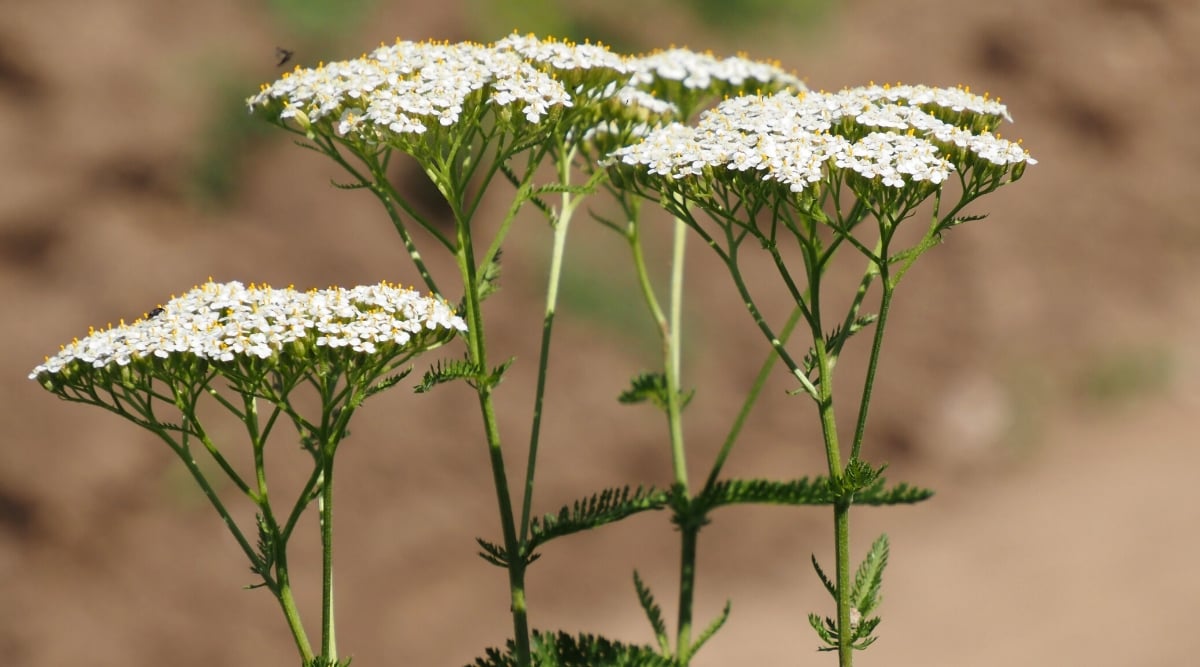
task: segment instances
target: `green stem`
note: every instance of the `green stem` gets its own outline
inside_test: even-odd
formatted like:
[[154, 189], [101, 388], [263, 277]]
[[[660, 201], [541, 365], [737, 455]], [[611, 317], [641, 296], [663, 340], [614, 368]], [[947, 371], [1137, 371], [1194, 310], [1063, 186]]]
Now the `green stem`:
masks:
[[858, 417], [852, 445], [851, 459], [859, 458], [861, 448], [865, 435], [868, 411], [873, 390], [873, 386], [881, 352], [883, 339], [894, 289], [889, 280], [884, 265], [881, 269], [881, 284], [883, 293], [881, 298], [880, 309], [876, 323], [868, 365], [858, 413]]
[[698, 535], [701, 526], [697, 524], [689, 524], [681, 528], [680, 593], [680, 602], [678, 618], [676, 646], [676, 664], [685, 667], [689, 664], [692, 653], [691, 636], [693, 609], [696, 558]]
[[477, 369], [475, 384], [483, 420], [508, 563], [508, 570], [516, 654], [519, 667], [531, 667], [531, 657], [524, 585], [525, 563], [521, 545], [516, 532], [512, 502], [505, 469], [498, 425], [491, 396], [493, 380], [489, 376], [477, 271], [468, 219], [455, 207], [458, 247], [455, 254], [464, 287], [464, 302], [468, 326], [468, 352], [471, 362]]
[[276, 569], [276, 597], [285, 616], [286, 621], [305, 665], [309, 664], [314, 657], [310, 643], [304, 630], [297, 605], [292, 593], [287, 567], [286, 553], [283, 549], [277, 558]]
[[[682, 308], [687, 225], [676, 217], [672, 249], [669, 315], [663, 335], [663, 350], [666, 381], [668, 422], [675, 480], [674, 492], [686, 498], [690, 493], [682, 426], [680, 396], [681, 387]], [[698, 533], [703, 524], [690, 516], [681, 525], [681, 550], [679, 599], [676, 646], [676, 663], [684, 667], [688, 665], [691, 655], [691, 635], [695, 585], [695, 567]]]
[[[562, 197], [562, 211], [553, 227], [554, 239], [547, 288], [545, 310], [539, 356], [538, 373], [527, 463], [520, 526], [520, 543], [524, 544], [528, 537], [532, 507], [532, 501], [544, 398], [552, 334], [568, 229], [574, 212], [581, 199], [573, 199], [569, 192], [563, 192]], [[569, 183], [571, 153], [567, 153], [560, 163], [560, 182], [565, 185]]]
[[[809, 282], [811, 299], [810, 318], [813, 340], [813, 347], [819, 371], [817, 402], [826, 452], [831, 486], [836, 489], [840, 487], [844, 472], [842, 466], [833, 401], [832, 362], [826, 346], [821, 324], [820, 291], [821, 268], [807, 262], [810, 267]], [[850, 618], [851, 596], [849, 538], [849, 513], [851, 505], [848, 498], [839, 498], [833, 502], [837, 593], [838, 640], [839, 667], [850, 667], [853, 663]]]
[[[680, 397], [681, 375], [681, 342], [683, 289], [688, 225], [677, 217], [675, 221], [672, 249], [669, 310], [665, 314], [654, 293], [641, 244], [638, 222], [632, 208], [627, 206], [626, 211], [629, 218], [626, 234], [644, 300], [654, 320], [661, 340], [666, 388], [667, 417], [675, 481], [673, 492], [683, 497], [689, 496], [689, 484], [682, 426]], [[686, 519], [680, 523], [681, 534], [680, 579], [676, 645], [676, 664], [687, 666], [691, 655], [691, 631], [694, 599], [696, 546], [701, 523], [690, 517], [681, 517], [676, 509], [676, 518]]]
[[853, 656], [851, 624], [851, 579], [850, 570], [849, 521], [850, 501], [837, 501], [834, 506], [834, 530], [836, 557], [836, 567], [839, 667], [851, 667], [853, 663]]
[[333, 555], [333, 455], [332, 446], [322, 443], [325, 455], [322, 464], [322, 484], [319, 502], [320, 525], [322, 546], [322, 657], [330, 664], [335, 664], [337, 660], [334, 614], [333, 579], [332, 559]]
[[[805, 393], [819, 402], [819, 392], [807, 376], [801, 366], [797, 364], [785, 347], [783, 341], [777, 336], [766, 322], [753, 299], [738, 267], [736, 254], [731, 252], [726, 262], [737, 289], [753, 319], [776, 353], [791, 373], [800, 383]], [[823, 337], [819, 332], [819, 325], [814, 339], [823, 341]], [[798, 302], [797, 307], [803, 307]]]
[[[217, 512], [250, 562], [254, 563], [258, 561], [258, 556], [202, 472], [186, 444], [176, 444], [165, 432], [153, 431], [158, 435], [174, 450], [213, 507]], [[314, 656], [311, 646], [306, 634], [287, 578], [286, 559], [281, 555], [277, 561], [276, 579], [272, 581], [263, 573], [265, 586], [274, 594], [280, 605], [301, 657], [305, 664], [310, 663]]]
[[681, 342], [683, 287], [687, 227], [681, 220], [675, 219], [674, 230], [669, 321], [664, 344], [664, 360], [666, 365], [667, 403], [675, 482], [685, 495], [688, 491], [688, 476], [682, 429], [680, 398], [681, 384]]

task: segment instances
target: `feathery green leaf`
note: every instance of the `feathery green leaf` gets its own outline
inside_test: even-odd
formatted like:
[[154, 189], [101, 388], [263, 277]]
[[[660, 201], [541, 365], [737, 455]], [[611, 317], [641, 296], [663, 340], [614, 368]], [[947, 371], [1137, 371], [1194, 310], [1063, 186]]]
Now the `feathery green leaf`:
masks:
[[819, 476], [811, 479], [806, 477], [784, 482], [762, 479], [748, 480], [732, 479], [719, 482], [704, 490], [694, 501], [695, 506], [703, 507], [706, 511], [725, 505], [740, 504], [817, 505], [826, 505], [832, 502], [827, 477]]
[[811, 561], [814, 568], [825, 588], [834, 599], [837, 600], [837, 592], [836, 585], [824, 572], [814, 554], [811, 557]]
[[393, 386], [411, 374], [413, 368], [408, 368], [392, 375], [384, 377], [376, 382], [367, 389], [366, 395], [369, 397], [381, 392]]
[[[629, 645], [588, 634], [570, 635], [564, 632], [544, 633], [535, 630], [532, 634], [532, 654], [534, 667], [674, 667], [673, 660], [655, 653], [649, 646]], [[486, 649], [485, 658], [479, 658], [467, 667], [516, 667], [515, 646], [510, 639], [504, 651], [493, 648]]]
[[482, 550], [478, 555], [486, 561], [501, 568], [509, 568], [509, 561], [507, 551], [501, 546], [487, 541], [480, 538], [476, 538], [477, 543], [479, 544]]
[[[668, 404], [668, 394], [665, 374], [661, 373], [646, 372], [635, 376], [631, 381], [631, 386], [619, 395], [618, 402], [625, 404], [635, 404], [649, 401], [660, 409], [666, 411]], [[695, 394], [695, 389], [687, 392], [680, 392], [680, 408], [686, 407]]]
[[716, 619], [708, 625], [693, 644], [691, 648], [690, 655], [695, 655], [700, 649], [727, 621], [731, 611], [731, 601], [727, 601], [722, 612]]
[[466, 379], [474, 387], [474, 379], [479, 375], [477, 366], [464, 359], [460, 360], [439, 361], [425, 373], [421, 381], [413, 390], [417, 393], [425, 393], [431, 390], [434, 386], [459, 379]]
[[570, 506], [565, 506], [556, 514], [547, 514], [540, 519], [534, 518], [531, 522], [529, 547], [531, 551], [538, 546], [552, 539], [617, 521], [636, 513], [664, 508], [668, 501], [668, 493], [652, 488], [647, 489], [639, 486], [634, 492], [628, 487], [607, 489], [588, 498], [576, 501]]
[[887, 564], [889, 553], [889, 547], [887, 535], [883, 533], [873, 544], [867, 555], [861, 563], [856, 573], [851, 595], [854, 607], [865, 617], [873, 613], [881, 600], [880, 593], [883, 571]]
[[493, 257], [484, 265], [480, 269], [478, 273], [478, 280], [479, 284], [478, 297], [480, 302], [484, 301], [493, 294], [499, 291], [499, 282], [501, 275], [501, 262], [502, 250], [498, 248]]
[[639, 601], [651, 624], [661, 651], [663, 655], [670, 655], [671, 651], [666, 625], [662, 615], [661, 607], [656, 602], [650, 590], [640, 578], [638, 572], [634, 569], [633, 578]]

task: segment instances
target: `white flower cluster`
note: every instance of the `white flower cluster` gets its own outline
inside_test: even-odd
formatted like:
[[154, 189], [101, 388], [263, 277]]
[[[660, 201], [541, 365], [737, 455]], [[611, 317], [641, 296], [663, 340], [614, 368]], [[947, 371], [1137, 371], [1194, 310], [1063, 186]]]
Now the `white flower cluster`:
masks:
[[91, 330], [86, 338], [72, 342], [33, 370], [28, 378], [36, 379], [43, 374], [55, 374], [77, 362], [97, 369], [125, 366], [140, 358], [186, 355], [213, 361], [228, 362], [240, 357], [269, 358], [292, 342], [308, 340], [319, 347], [346, 348], [368, 355], [376, 352], [377, 346], [390, 343], [403, 347], [423, 332], [465, 331], [466, 325], [444, 301], [387, 283], [343, 289], [301, 291], [254, 286], [244, 287], [240, 282], [218, 283], [209, 282], [177, 297], [145, 319], [99, 331]]
[[975, 133], [940, 119], [930, 112], [942, 107], [957, 112], [1007, 117], [1007, 110], [997, 102], [959, 89], [943, 89], [914, 86], [883, 87], [873, 86], [832, 93], [779, 93], [769, 97], [747, 96], [729, 99], [703, 115], [695, 127], [675, 123], [651, 132], [641, 143], [614, 151], [610, 159], [643, 169], [654, 175], [678, 179], [705, 174], [705, 170], [757, 171], [763, 180], [778, 181], [798, 193], [821, 179], [828, 168], [848, 169], [868, 179], [877, 179], [887, 186], [901, 188], [912, 182], [941, 183], [955, 167], [943, 150], [953, 146], [997, 166], [1037, 163], [1021, 146], [987, 132]]
[[552, 108], [573, 106], [571, 94], [555, 73], [601, 69], [625, 72], [624, 59], [599, 45], [581, 45], [514, 35], [491, 45], [466, 42], [457, 44], [399, 41], [357, 59], [326, 64], [313, 68], [298, 68], [246, 100], [251, 111], [282, 102], [281, 118], [295, 117], [302, 113], [312, 123], [331, 117], [336, 118], [335, 131], [340, 135], [386, 130], [398, 134], [419, 134], [428, 130], [430, 121], [448, 127], [459, 121], [469, 96], [487, 87], [486, 103], [517, 108], [531, 124], [542, 120]]
[[711, 90], [716, 82], [742, 87], [753, 81], [763, 85], [771, 85], [775, 88], [790, 88], [794, 91], [808, 90], [799, 78], [785, 71], [775, 63], [755, 61], [739, 56], [718, 59], [710, 53], [698, 53], [686, 49], [674, 48], [651, 53], [630, 60], [633, 75], [629, 83], [633, 86], [652, 87], [660, 80], [677, 81], [687, 89], [696, 90]]
[[[397, 41], [356, 59], [295, 69], [247, 100], [251, 112], [270, 109], [283, 119], [294, 118], [308, 125], [327, 121], [338, 136], [356, 136], [375, 142], [387, 133], [402, 135], [422, 134], [436, 125], [450, 127], [463, 119], [465, 104], [482, 103], [518, 109], [531, 124], [544, 120], [553, 108], [570, 108], [581, 102], [611, 99], [626, 107], [638, 107], [658, 116], [678, 111], [672, 100], [655, 96], [666, 82], [679, 82], [685, 90], [718, 94], [753, 85], [771, 90], [804, 90], [803, 82], [774, 64], [735, 57], [721, 59], [683, 49], [672, 49], [638, 57], [622, 56], [598, 44], [581, 44], [514, 34], [492, 44]], [[604, 73], [581, 84], [581, 76], [599, 71]]]

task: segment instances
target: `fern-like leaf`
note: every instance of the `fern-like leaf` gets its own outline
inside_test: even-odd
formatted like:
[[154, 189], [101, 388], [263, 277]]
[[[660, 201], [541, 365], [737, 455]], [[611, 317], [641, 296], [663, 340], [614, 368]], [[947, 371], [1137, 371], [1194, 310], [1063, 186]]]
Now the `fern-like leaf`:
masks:
[[887, 535], [883, 533], [872, 545], [871, 549], [861, 563], [856, 573], [851, 595], [854, 606], [864, 618], [873, 613], [881, 600], [880, 593], [883, 572], [887, 564], [889, 553], [889, 547]]
[[501, 262], [502, 250], [498, 249], [488, 262], [481, 266], [478, 275], [479, 287], [478, 292], [478, 296], [480, 303], [484, 301], [499, 290], [499, 282], [501, 274]]
[[858, 458], [854, 458], [848, 462], [838, 483], [831, 486], [831, 492], [836, 497], [851, 497], [858, 492], [876, 483], [881, 478], [882, 472], [887, 468], [886, 464], [876, 468]]
[[886, 482], [885, 478], [880, 478], [871, 485], [857, 492], [852, 502], [857, 505], [879, 506], [903, 504], [914, 504], [925, 500], [935, 495], [933, 490], [913, 486], [902, 482], [890, 488], [886, 488]]
[[826, 505], [832, 502], [827, 477], [819, 476], [811, 479], [806, 477], [785, 482], [761, 479], [751, 480], [730, 479], [719, 482], [704, 490], [693, 502], [693, 507], [701, 507], [706, 511], [725, 505], [740, 504], [815, 505]]
[[514, 357], [507, 360], [498, 366], [494, 368], [488, 377], [489, 386], [494, 387], [500, 384], [503, 376], [515, 361], [515, 357]]
[[833, 599], [837, 600], [837, 590], [836, 585], [824, 572], [814, 554], [811, 557], [811, 561], [814, 569], [826, 589]]
[[452, 360], [448, 361], [440, 361], [427, 371], [419, 384], [414, 387], [415, 393], [425, 393], [431, 390], [434, 386], [459, 379], [465, 379], [474, 386], [473, 380], [478, 376], [478, 367], [466, 360]]
[[272, 579], [272, 572], [277, 562], [278, 552], [277, 543], [273, 533], [262, 514], [256, 514], [257, 538], [257, 552], [251, 556], [251, 571], [259, 576], [264, 581], [246, 587], [249, 588], [256, 588], [264, 585]]
[[641, 579], [636, 569], [633, 574], [633, 578], [639, 601], [651, 624], [657, 641], [663, 655], [670, 655], [670, 646], [666, 624], [663, 618], [661, 608], [655, 600], [651, 592]]
[[[840, 325], [836, 326], [833, 330], [825, 335], [824, 340], [827, 353], [831, 357], [837, 357], [849, 339], [869, 326], [877, 320], [877, 315], [869, 314], [858, 317], [852, 321], [848, 327], [844, 328]], [[810, 375], [817, 369], [817, 361], [815, 349], [809, 348], [801, 362], [801, 367], [806, 375]]]
[[477, 554], [486, 561], [501, 568], [509, 568], [509, 558], [507, 552], [503, 547], [476, 537], [476, 541], [480, 546], [482, 550]]
[[726, 622], [731, 612], [731, 601], [727, 601], [721, 614], [709, 624], [692, 645], [690, 655], [695, 655], [700, 649]]
[[[646, 373], [640, 374], [631, 380], [631, 386], [619, 395], [618, 402], [625, 404], [635, 404], [649, 401], [664, 412], [668, 406], [668, 393], [666, 376], [662, 373]], [[680, 393], [680, 408], [686, 407], [695, 394], [694, 390]]]
[[823, 619], [815, 613], [809, 613], [808, 618], [810, 624], [816, 632], [818, 636], [825, 645], [818, 647], [818, 651], [829, 651], [836, 650], [838, 645], [836, 623], [833, 619], [826, 617]]
[[628, 487], [607, 489], [588, 498], [576, 501], [570, 506], [565, 506], [556, 514], [547, 514], [540, 519], [534, 518], [531, 522], [529, 547], [531, 551], [538, 546], [552, 539], [614, 522], [640, 512], [660, 509], [667, 505], [668, 493], [652, 488], [646, 489], [639, 486], [634, 492]]
[[367, 397], [377, 394], [395, 385], [410, 375], [412, 371], [412, 367], [381, 379], [368, 388], [367, 393]]
[[366, 189], [370, 187], [370, 185], [365, 183], [340, 183], [331, 179], [330, 184], [337, 189], [346, 190], [351, 190]]
[[[564, 632], [548, 633], [534, 631], [531, 636], [533, 664], [537, 667], [674, 667], [673, 661], [658, 654], [648, 646], [629, 645], [588, 634], [570, 635]], [[504, 651], [493, 648], [487, 650], [484, 658], [478, 658], [470, 667], [516, 667], [515, 646], [510, 639]]]
[[969, 222], [981, 220], [986, 218], [989, 214], [977, 214], [973, 215], [956, 216], [946, 221], [946, 222], [939, 226], [938, 232]]

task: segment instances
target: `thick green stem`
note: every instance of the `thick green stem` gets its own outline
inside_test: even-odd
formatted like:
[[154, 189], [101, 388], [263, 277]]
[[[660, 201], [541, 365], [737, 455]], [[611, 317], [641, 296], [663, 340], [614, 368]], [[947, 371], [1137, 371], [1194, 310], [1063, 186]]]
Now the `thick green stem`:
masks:
[[[675, 219], [674, 229], [669, 311], [665, 330], [660, 328], [663, 334], [663, 352], [666, 381], [668, 422], [675, 482], [674, 492], [684, 497], [690, 494], [680, 404], [681, 384], [682, 308], [687, 225], [681, 220]], [[680, 580], [676, 646], [676, 663], [684, 667], [689, 663], [691, 652], [691, 633], [695, 586], [695, 568], [697, 539], [702, 523], [689, 516], [680, 528], [681, 540]]]
[[330, 664], [336, 664], [337, 654], [335, 630], [332, 563], [333, 553], [333, 456], [332, 447], [327, 446], [323, 462], [321, 495], [318, 499], [322, 548], [322, 657]]
[[851, 504], [847, 501], [840, 501], [834, 504], [834, 526], [837, 594], [838, 640], [839, 667], [851, 667], [853, 663], [853, 649], [850, 643], [853, 637], [851, 629], [851, 577], [850, 573], [849, 516]]
[[[831, 486], [836, 489], [840, 487], [844, 474], [839, 446], [833, 398], [833, 364], [826, 346], [820, 319], [820, 268], [813, 269], [810, 264], [809, 280], [811, 297], [810, 323], [813, 339], [813, 347], [819, 372], [819, 379], [817, 401], [826, 453]], [[837, 598], [839, 667], [849, 667], [853, 661], [851, 641], [852, 637], [850, 622], [851, 593], [849, 539], [849, 513], [851, 506], [849, 499], [838, 498], [834, 504], [834, 522]]]
[[685, 667], [689, 664], [692, 653], [691, 637], [695, 580], [696, 557], [698, 536], [700, 529], [700, 525], [685, 525], [681, 529], [680, 592], [677, 629], [676, 650], [676, 664]]
[[304, 630], [297, 606], [291, 590], [287, 572], [285, 558], [281, 555], [279, 564], [276, 570], [277, 576], [277, 585], [276, 596], [298, 649], [304, 664], [309, 664], [314, 657], [310, 643]]
[[684, 266], [687, 231], [687, 226], [676, 218], [674, 228], [670, 306], [668, 327], [663, 341], [669, 425], [675, 481], [681, 493], [688, 493], [688, 475], [682, 427], [680, 398], [681, 386], [681, 339]]

